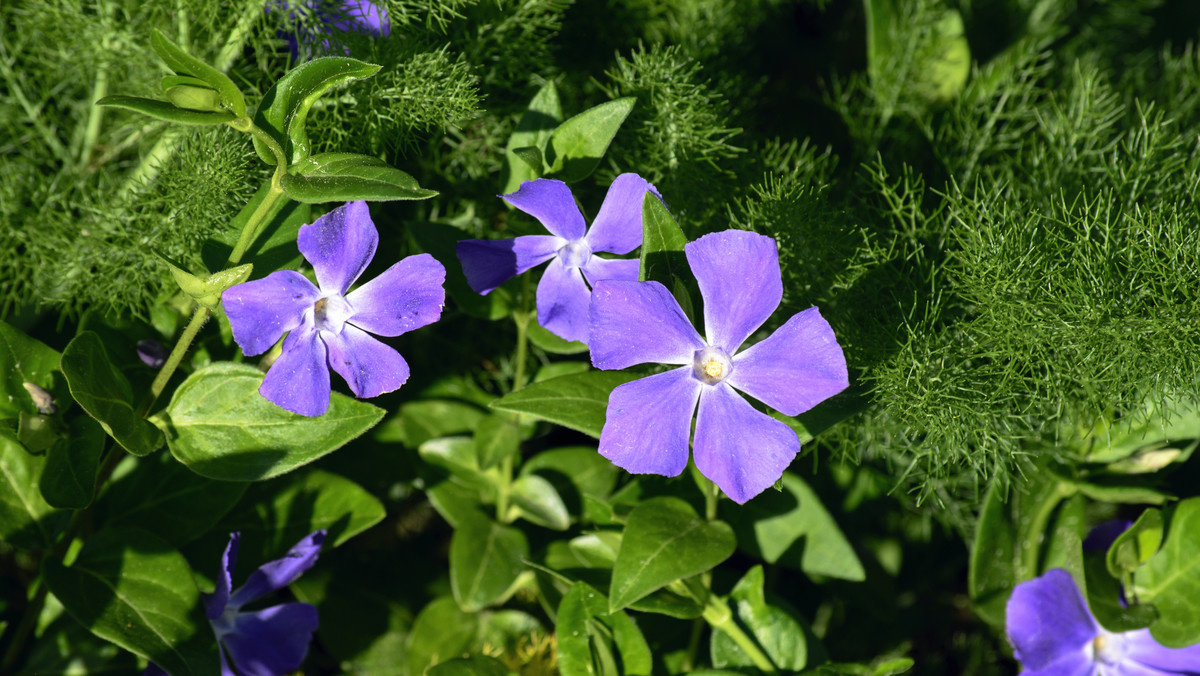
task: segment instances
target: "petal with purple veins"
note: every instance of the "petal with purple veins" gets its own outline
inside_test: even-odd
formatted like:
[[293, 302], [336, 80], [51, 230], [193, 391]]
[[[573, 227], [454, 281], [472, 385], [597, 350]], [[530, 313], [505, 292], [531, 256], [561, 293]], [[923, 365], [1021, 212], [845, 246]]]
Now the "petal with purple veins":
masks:
[[589, 345], [593, 365], [601, 369], [620, 369], [643, 363], [691, 364], [696, 351], [706, 346], [684, 314], [677, 301], [665, 287], [657, 282], [604, 281], [596, 284], [591, 297]]
[[517, 191], [501, 197], [511, 205], [535, 218], [552, 234], [570, 241], [579, 240], [585, 236], [586, 224], [569, 188], [566, 184], [559, 180], [540, 178], [535, 180], [523, 182]]
[[567, 340], [585, 342], [588, 337], [588, 315], [590, 292], [578, 268], [568, 268], [556, 257], [548, 266], [537, 288], [536, 301], [538, 321], [540, 325], [556, 335]]
[[294, 545], [283, 557], [263, 564], [248, 578], [246, 582], [234, 592], [230, 599], [230, 604], [235, 607], [239, 607], [272, 592], [287, 586], [315, 564], [326, 536], [326, 530], [320, 529], [306, 536]]
[[440, 318], [445, 301], [444, 283], [446, 272], [442, 264], [427, 253], [406, 257], [345, 297], [354, 311], [347, 321], [374, 334], [393, 337], [435, 322]]
[[815, 306], [795, 315], [769, 337], [733, 357], [733, 370], [726, 382], [788, 416], [798, 415], [848, 387], [847, 367], [843, 353], [831, 328]]
[[334, 294], [344, 295], [349, 286], [359, 277], [373, 258], [378, 242], [378, 233], [371, 219], [366, 202], [356, 201], [347, 203], [320, 217], [314, 223], [302, 226], [299, 231], [298, 242], [299, 250], [313, 267], [319, 284], [325, 295]]
[[772, 238], [746, 231], [727, 230], [707, 235], [685, 245], [685, 253], [692, 271], [697, 280], [703, 300], [705, 334], [709, 344], [720, 347], [732, 355], [745, 339], [774, 312], [782, 299], [782, 285], [776, 243]]
[[588, 283], [594, 288], [597, 283], [610, 280], [619, 281], [638, 281], [640, 261], [636, 259], [607, 259], [592, 255], [582, 269]]
[[774, 484], [799, 452], [800, 444], [795, 432], [784, 424], [756, 410], [724, 382], [711, 386], [703, 386], [698, 410], [693, 448], [696, 467], [735, 502], [742, 504]]
[[230, 533], [230, 538], [221, 560], [221, 565], [216, 579], [214, 593], [203, 595], [207, 619], [212, 620], [220, 617], [229, 601], [232, 589], [232, 574], [236, 562], [240, 537], [240, 532]]
[[322, 338], [327, 346], [329, 365], [344, 378], [355, 395], [360, 398], [369, 398], [399, 389], [407, 380], [410, 374], [409, 367], [405, 359], [394, 349], [353, 325], [346, 325], [340, 335], [324, 334]]
[[328, 408], [331, 389], [326, 347], [313, 327], [305, 326], [290, 333], [283, 343], [281, 356], [270, 367], [259, 389], [260, 394], [270, 401], [287, 410], [304, 416], [315, 417], [324, 414]]
[[456, 253], [469, 286], [477, 293], [485, 295], [516, 275], [552, 258], [567, 241], [559, 237], [544, 235], [531, 235], [505, 240], [461, 240], [456, 247]]
[[295, 271], [285, 270], [275, 272], [263, 278], [230, 287], [222, 293], [222, 302], [236, 341], [246, 356], [255, 356], [268, 350], [287, 332], [293, 330], [301, 324], [303, 313], [321, 297], [320, 291], [307, 278]]
[[635, 173], [624, 173], [614, 179], [586, 237], [587, 242], [593, 251], [602, 251], [620, 254], [628, 253], [641, 244], [643, 236], [643, 220], [642, 213], [644, 197], [648, 191], [661, 198], [654, 186]]
[[620, 385], [611, 392], [607, 406], [606, 417], [599, 442], [599, 453], [615, 465], [635, 474], [653, 473], [668, 476], [678, 476], [687, 465], [691, 422], [702, 385], [691, 376], [691, 367], [686, 367], [651, 376]]
[[1070, 573], [1055, 567], [1039, 577], [1016, 586], [1006, 606], [1006, 631], [1016, 657], [1027, 670], [1043, 670], [1069, 653], [1081, 651], [1098, 635], [1099, 629]]
[[238, 613], [235, 619], [233, 631], [223, 636], [221, 640], [238, 672], [243, 676], [278, 676], [295, 671], [303, 662], [307, 654], [313, 634], [320, 624], [316, 608], [310, 604], [294, 602], [279, 605], [252, 612]]

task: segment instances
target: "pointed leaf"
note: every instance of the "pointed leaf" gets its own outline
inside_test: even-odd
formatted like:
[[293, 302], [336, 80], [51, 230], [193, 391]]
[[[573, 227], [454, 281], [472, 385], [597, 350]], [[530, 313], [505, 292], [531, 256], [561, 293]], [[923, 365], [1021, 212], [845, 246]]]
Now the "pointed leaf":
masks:
[[570, 517], [561, 496], [547, 480], [535, 474], [518, 477], [512, 484], [510, 497], [516, 513], [532, 523], [555, 530], [566, 530], [570, 524]]
[[188, 125], [213, 125], [226, 123], [237, 118], [234, 113], [226, 111], [209, 111], [181, 108], [169, 102], [152, 99], [120, 95], [106, 96], [97, 101], [95, 105], [125, 109], [136, 112], [158, 119]]
[[164, 442], [161, 432], [140, 416], [134, 408], [132, 388], [122, 372], [112, 364], [99, 336], [91, 331], [83, 331], [72, 340], [63, 351], [61, 367], [72, 396], [121, 446], [134, 455], [145, 455], [157, 449]]
[[535, 146], [526, 146], [509, 151], [528, 166], [533, 173], [534, 178], [538, 177], [543, 173], [544, 165], [541, 150]]
[[636, 374], [614, 371], [590, 371], [584, 373], [559, 377], [533, 384], [492, 402], [491, 407], [498, 410], [523, 413], [585, 433], [595, 438], [599, 437], [605, 421], [608, 397], [613, 389], [640, 376]]
[[169, 67], [178, 74], [192, 76], [204, 82], [219, 92], [222, 105], [238, 117], [244, 117], [246, 113], [244, 97], [233, 81], [229, 77], [200, 60], [187, 53], [168, 39], [156, 28], [151, 35], [151, 46]]
[[1138, 568], [1152, 557], [1159, 549], [1163, 539], [1164, 523], [1161, 510], [1150, 508], [1144, 511], [1134, 523], [1114, 540], [1106, 553], [1105, 562], [1108, 571], [1113, 578], [1120, 579], [1125, 575], [1135, 572]]
[[[738, 617], [773, 663], [784, 670], [795, 671], [803, 669], [808, 661], [808, 638], [810, 633], [799, 618], [787, 609], [770, 603], [763, 591], [764, 575], [761, 565], [752, 567], [735, 586], [730, 595], [730, 599], [735, 601]], [[714, 630], [710, 645], [713, 665], [719, 668], [732, 667], [754, 667], [754, 661], [724, 632]]]
[[529, 547], [525, 536], [520, 530], [495, 523], [481, 515], [475, 514], [461, 520], [452, 537], [450, 551], [450, 577], [453, 594], [460, 607], [465, 611], [472, 612], [501, 603], [513, 592], [519, 575], [525, 568], [524, 560], [529, 557]]
[[304, 203], [315, 203], [362, 200], [376, 201], [413, 200], [426, 199], [438, 195], [436, 191], [422, 189], [411, 176], [373, 157], [348, 153], [324, 153], [310, 157], [295, 166], [292, 173], [285, 174], [281, 180], [281, 186], [288, 197]]
[[506, 145], [506, 155], [509, 171], [508, 179], [503, 192], [506, 194], [514, 192], [520, 188], [522, 182], [538, 178], [542, 172], [534, 172], [525, 161], [521, 160], [513, 151], [519, 148], [532, 147], [542, 150], [553, 131], [562, 122], [562, 112], [557, 90], [553, 82], [547, 82], [539, 91], [532, 100]]
[[627, 97], [604, 103], [583, 112], [565, 121], [552, 132], [548, 141], [545, 155], [549, 170], [546, 176], [570, 183], [588, 177], [598, 164], [637, 100], [633, 97]]

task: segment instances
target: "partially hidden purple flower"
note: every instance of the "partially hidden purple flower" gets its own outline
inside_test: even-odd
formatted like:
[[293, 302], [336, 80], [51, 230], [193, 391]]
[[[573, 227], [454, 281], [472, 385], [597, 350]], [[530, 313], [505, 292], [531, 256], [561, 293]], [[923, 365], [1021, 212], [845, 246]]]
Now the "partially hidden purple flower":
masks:
[[1117, 633], [1110, 632], [1101, 627], [1092, 615], [1074, 580], [1066, 570], [1055, 568], [1032, 580], [1017, 585], [1006, 606], [1006, 632], [1025, 676], [1200, 676], [1200, 644], [1180, 649], [1167, 648], [1157, 643], [1146, 629]]
[[639, 263], [636, 259], [608, 259], [597, 256], [595, 251], [626, 255], [642, 243], [642, 203], [647, 190], [661, 199], [655, 187], [636, 174], [624, 173], [614, 180], [589, 230], [567, 184], [557, 180], [541, 179], [524, 182], [516, 192], [500, 196], [513, 206], [537, 219], [552, 235], [521, 236], [508, 240], [464, 240], [458, 243], [456, 251], [468, 283], [477, 293], [487, 294], [512, 277], [546, 261], [551, 261], [537, 287], [536, 304], [539, 324], [556, 335], [570, 341], [587, 341], [590, 288], [604, 280], [637, 280]]
[[355, 32], [378, 37], [390, 36], [390, 22], [386, 7], [367, 0], [303, 0], [299, 1], [279, 0], [268, 7], [267, 12], [274, 10], [286, 14], [290, 30], [281, 30], [276, 33], [288, 42], [293, 62], [298, 59], [302, 48], [309, 59], [317, 44], [321, 45], [321, 52], [330, 52], [329, 37], [334, 34]]
[[647, 362], [680, 366], [674, 369], [621, 385], [611, 392], [598, 452], [626, 471], [676, 476], [686, 467], [693, 412], [697, 414], [693, 447], [696, 467], [737, 503], [746, 502], [779, 479], [801, 447], [796, 433], [784, 423], [754, 409], [735, 389], [793, 417], [848, 387], [847, 364], [832, 329], [815, 306], [796, 314], [769, 337], [738, 353], [739, 346], [777, 309], [782, 297], [782, 283], [775, 240], [748, 231], [726, 230], [686, 244], [685, 253], [703, 298], [705, 339], [697, 333], [670, 292], [658, 282], [601, 281], [595, 287], [591, 305], [589, 346], [593, 365], [601, 369], [620, 369]]
[[[318, 627], [317, 609], [308, 603], [292, 602], [252, 611], [241, 611], [243, 606], [288, 585], [314, 565], [326, 535], [326, 530], [317, 530], [304, 538], [291, 548], [283, 558], [263, 564], [236, 590], [232, 589], [232, 574], [236, 562], [240, 533], [232, 533], [223, 557], [214, 592], [203, 596], [206, 614], [218, 640], [222, 676], [280, 676], [295, 671], [305, 659], [313, 633]], [[143, 676], [155, 676], [166, 672], [152, 663]]]
[[445, 268], [428, 253], [406, 257], [354, 291], [346, 292], [373, 259], [379, 238], [365, 202], [351, 202], [300, 228], [297, 247], [315, 271], [319, 287], [297, 272], [288, 269], [227, 289], [221, 297], [237, 343], [248, 357], [268, 351], [286, 332], [281, 355], [271, 366], [258, 390], [264, 397], [287, 410], [306, 416], [320, 416], [327, 410], [330, 398], [330, 367], [343, 377], [356, 397], [369, 398], [398, 389], [409, 378], [409, 365], [398, 352], [370, 335], [394, 337], [439, 320], [444, 303]]

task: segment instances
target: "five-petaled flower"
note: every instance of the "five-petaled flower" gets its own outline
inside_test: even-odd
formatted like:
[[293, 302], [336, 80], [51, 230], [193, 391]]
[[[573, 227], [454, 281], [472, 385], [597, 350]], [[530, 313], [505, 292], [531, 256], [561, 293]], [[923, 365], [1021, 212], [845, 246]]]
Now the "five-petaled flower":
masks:
[[[232, 533], [224, 553], [213, 594], [203, 594], [206, 615], [217, 637], [222, 676], [236, 676], [229, 662], [241, 676], [280, 676], [295, 671], [305, 659], [312, 636], [318, 626], [317, 608], [307, 603], [291, 602], [252, 611], [241, 611], [243, 606], [288, 585], [314, 565], [326, 535], [326, 530], [317, 530], [302, 539], [281, 558], [262, 565], [236, 590], [232, 589], [232, 575], [237, 557], [240, 533]], [[166, 672], [152, 663], [143, 676], [161, 675]]]
[[593, 287], [602, 280], [637, 280], [639, 264], [637, 259], [607, 259], [596, 256], [595, 251], [626, 255], [642, 243], [642, 203], [647, 190], [659, 196], [654, 186], [636, 174], [625, 173], [614, 180], [589, 230], [567, 184], [557, 180], [541, 179], [524, 182], [516, 192], [501, 197], [513, 206], [537, 219], [552, 235], [521, 236], [510, 240], [465, 240], [458, 243], [456, 251], [468, 283], [477, 293], [486, 294], [514, 276], [546, 261], [551, 261], [537, 287], [536, 302], [539, 324], [556, 335], [571, 341], [586, 341], [588, 336], [589, 284]]
[[671, 293], [658, 282], [604, 281], [597, 283], [592, 296], [589, 345], [593, 364], [599, 369], [620, 369], [642, 363], [678, 364], [678, 368], [621, 385], [612, 391], [599, 444], [599, 453], [627, 471], [677, 476], [686, 467], [692, 416], [698, 407], [693, 445], [696, 467], [739, 504], [746, 502], [779, 479], [800, 448], [798, 437], [790, 427], [753, 408], [734, 388], [792, 417], [848, 387], [847, 363], [831, 328], [815, 306], [793, 316], [769, 337], [739, 353], [738, 348], [777, 308], [782, 298], [782, 283], [775, 240], [747, 231], [728, 230], [703, 237], [685, 246], [685, 253], [702, 295], [706, 341], [698, 334]]
[[351, 202], [300, 228], [297, 247], [314, 269], [319, 288], [297, 271], [285, 270], [227, 289], [221, 297], [237, 343], [248, 357], [263, 353], [288, 332], [278, 359], [272, 365], [258, 390], [264, 397], [287, 410], [306, 416], [321, 416], [328, 408], [331, 390], [329, 368], [341, 374], [357, 397], [372, 397], [398, 389], [409, 378], [409, 365], [397, 351], [374, 338], [370, 334], [394, 337], [438, 320], [444, 304], [445, 268], [429, 254], [410, 255], [349, 294], [345, 293], [373, 259], [379, 237], [365, 202]]
[[1116, 633], [1105, 630], [1093, 617], [1073, 578], [1066, 570], [1056, 568], [1035, 579], [1017, 585], [1006, 606], [1006, 631], [1016, 657], [1023, 667], [1022, 676], [1200, 676], [1200, 644], [1178, 649], [1167, 648], [1156, 642], [1147, 629]]

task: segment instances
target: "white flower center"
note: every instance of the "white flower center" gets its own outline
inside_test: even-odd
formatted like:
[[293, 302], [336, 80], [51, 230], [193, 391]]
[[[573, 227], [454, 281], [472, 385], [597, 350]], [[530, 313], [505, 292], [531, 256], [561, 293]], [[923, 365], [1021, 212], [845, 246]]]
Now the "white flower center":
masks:
[[341, 295], [332, 295], [317, 300], [312, 307], [314, 326], [321, 331], [327, 331], [337, 334], [341, 333], [347, 320], [353, 313], [352, 309]]
[[1099, 634], [1093, 639], [1091, 646], [1093, 651], [1094, 660], [1099, 667], [1118, 665], [1124, 660], [1127, 649], [1127, 641], [1124, 635], [1116, 633], [1111, 633], [1101, 629]]
[[564, 265], [568, 268], [580, 268], [584, 267], [592, 255], [590, 247], [582, 240], [578, 240], [569, 242], [558, 250], [557, 255]]
[[729, 356], [722, 348], [709, 346], [695, 351], [693, 363], [693, 377], [708, 385], [715, 385], [726, 379], [732, 371], [733, 366]]

